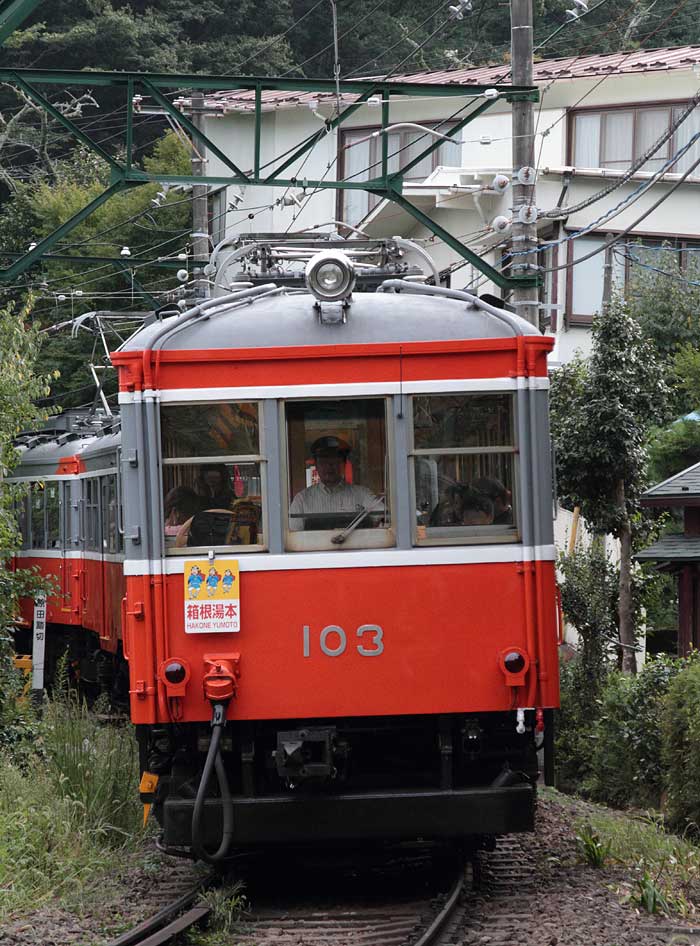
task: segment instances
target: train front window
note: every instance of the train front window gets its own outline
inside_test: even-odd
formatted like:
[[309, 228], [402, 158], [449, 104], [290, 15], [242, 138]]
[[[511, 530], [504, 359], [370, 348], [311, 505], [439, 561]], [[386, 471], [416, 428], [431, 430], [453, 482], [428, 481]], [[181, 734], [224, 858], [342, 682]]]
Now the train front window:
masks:
[[285, 405], [288, 483], [287, 494], [287, 548], [294, 551], [327, 549], [336, 550], [393, 545], [389, 489], [389, 461], [386, 401], [382, 398], [296, 401]]
[[511, 393], [415, 396], [412, 400], [413, 420], [413, 445], [412, 456], [415, 508], [415, 540], [417, 544], [448, 544], [467, 541], [512, 541], [517, 540], [515, 488], [514, 402]]
[[256, 549], [264, 548], [263, 503], [265, 464], [261, 453], [258, 403], [239, 402], [162, 406], [161, 411], [161, 441], [163, 461], [164, 533], [167, 551], [186, 553], [193, 549], [206, 550], [215, 547], [241, 546]]

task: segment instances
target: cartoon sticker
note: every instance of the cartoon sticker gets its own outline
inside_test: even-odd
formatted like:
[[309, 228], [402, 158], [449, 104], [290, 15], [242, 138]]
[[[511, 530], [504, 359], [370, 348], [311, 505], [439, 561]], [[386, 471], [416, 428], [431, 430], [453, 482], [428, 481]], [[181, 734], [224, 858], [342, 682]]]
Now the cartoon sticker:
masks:
[[214, 561], [202, 560], [186, 560], [184, 564], [184, 616], [186, 633], [216, 633], [240, 631], [240, 607], [239, 568], [237, 560], [218, 559]]

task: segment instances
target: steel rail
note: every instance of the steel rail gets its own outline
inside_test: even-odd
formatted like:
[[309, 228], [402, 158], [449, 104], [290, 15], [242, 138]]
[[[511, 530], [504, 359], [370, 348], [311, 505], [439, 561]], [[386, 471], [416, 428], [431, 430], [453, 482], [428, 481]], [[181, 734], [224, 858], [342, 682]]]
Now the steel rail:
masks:
[[453, 887], [446, 902], [438, 914], [434, 918], [429, 926], [419, 938], [410, 946], [431, 946], [435, 943], [448, 921], [452, 916], [465, 886], [464, 865], [460, 869], [460, 874]]
[[[165, 943], [187, 927], [199, 922], [210, 912], [210, 907], [198, 906], [188, 910], [204, 890], [213, 882], [215, 875], [211, 873], [200, 879], [183, 893], [152, 916], [110, 942], [107, 946], [154, 946], [158, 943]], [[181, 924], [187, 919], [186, 926]], [[182, 917], [183, 911], [188, 911]]]

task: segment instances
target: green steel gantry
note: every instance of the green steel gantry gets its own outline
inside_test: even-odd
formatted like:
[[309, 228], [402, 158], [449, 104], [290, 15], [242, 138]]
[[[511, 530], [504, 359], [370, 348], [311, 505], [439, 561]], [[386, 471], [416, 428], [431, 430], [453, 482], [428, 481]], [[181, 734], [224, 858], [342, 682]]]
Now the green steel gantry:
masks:
[[[403, 175], [439, 147], [444, 139], [435, 139], [398, 172], [389, 172], [389, 134], [382, 134], [381, 173], [366, 181], [313, 179], [282, 176], [329, 132], [343, 123], [371, 98], [381, 101], [381, 129], [386, 130], [390, 123], [391, 100], [423, 96], [474, 99], [474, 107], [445, 134], [452, 138], [502, 97], [508, 101], [538, 100], [538, 89], [529, 87], [412, 83], [376, 80], [341, 80], [339, 90], [341, 97], [355, 100], [326, 121], [321, 129], [300, 142], [294, 152], [263, 173], [261, 155], [263, 99], [265, 92], [311, 93], [335, 96], [338, 89], [334, 80], [112, 72], [0, 68], [0, 81], [15, 86], [88, 148], [108, 163], [111, 173], [109, 186], [84, 208], [0, 272], [0, 281], [11, 281], [41, 259], [60, 240], [112, 196], [128, 189], [151, 183], [297, 187], [341, 190], [360, 189], [395, 203], [503, 290], [539, 284], [538, 274], [512, 276], [499, 272], [403, 196]], [[224, 175], [175, 175], [147, 173], [133, 164], [134, 118], [138, 113], [134, 98], [137, 94], [151, 99], [217, 158], [229, 172]], [[252, 170], [244, 171], [165, 95], [165, 91], [251, 92], [255, 120]], [[52, 104], [39, 88], [49, 86], [123, 89], [125, 99], [124, 161], [118, 160]], [[41, 0], [0, 0], [0, 45]], [[497, 90], [498, 96], [483, 97], [488, 88]]]

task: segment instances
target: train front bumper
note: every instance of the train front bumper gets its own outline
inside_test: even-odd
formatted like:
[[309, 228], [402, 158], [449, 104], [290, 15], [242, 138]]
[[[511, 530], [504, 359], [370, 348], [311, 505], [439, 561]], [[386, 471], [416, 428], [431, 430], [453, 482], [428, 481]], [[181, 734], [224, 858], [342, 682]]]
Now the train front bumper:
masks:
[[[233, 796], [234, 824], [233, 844], [237, 846], [297, 842], [320, 842], [367, 839], [457, 838], [475, 835], [496, 835], [533, 830], [536, 792], [532, 786], [524, 784], [500, 788], [471, 788], [448, 791], [412, 791], [325, 795]], [[190, 847], [193, 799], [166, 798], [161, 814], [165, 845], [175, 847]], [[216, 846], [221, 838], [222, 812], [220, 799], [207, 799], [203, 819], [205, 845]]]

